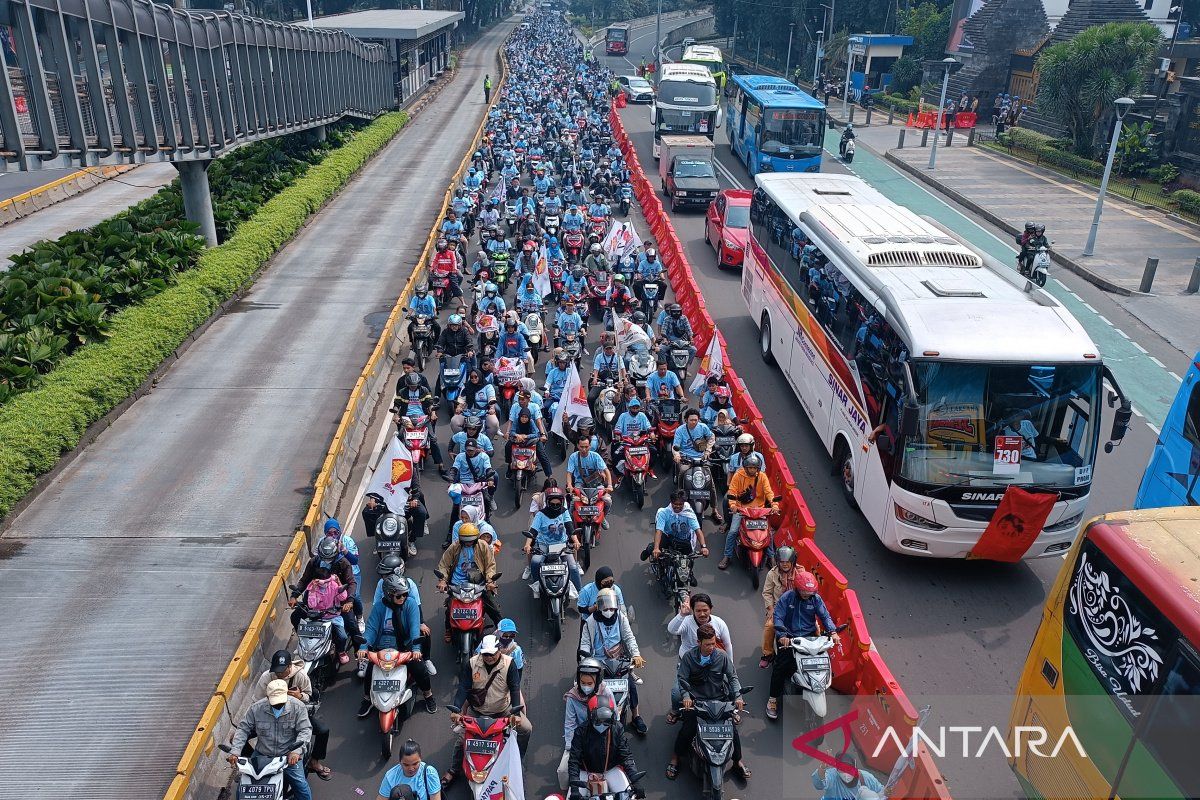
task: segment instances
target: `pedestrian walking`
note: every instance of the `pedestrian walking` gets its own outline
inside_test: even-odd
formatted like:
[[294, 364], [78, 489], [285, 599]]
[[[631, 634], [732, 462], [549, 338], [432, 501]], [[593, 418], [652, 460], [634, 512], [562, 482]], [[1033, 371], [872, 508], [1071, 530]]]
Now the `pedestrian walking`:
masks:
[[485, 100], [485, 104], [491, 103], [490, 102], [491, 93], [493, 88], [493, 84], [489, 74], [486, 74], [483, 83], [483, 87]]
[[972, 100], [970, 107], [971, 113], [977, 114], [980, 101], [977, 94]]

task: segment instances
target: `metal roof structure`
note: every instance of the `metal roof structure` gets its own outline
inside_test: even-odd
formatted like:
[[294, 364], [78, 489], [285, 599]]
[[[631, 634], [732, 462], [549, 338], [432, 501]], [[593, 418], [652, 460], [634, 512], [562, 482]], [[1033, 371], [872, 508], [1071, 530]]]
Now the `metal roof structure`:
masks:
[[339, 30], [358, 38], [380, 39], [416, 40], [447, 27], [453, 27], [465, 18], [463, 12], [407, 9], [384, 10], [380, 9], [326, 16], [314, 19], [314, 27], [329, 30]]

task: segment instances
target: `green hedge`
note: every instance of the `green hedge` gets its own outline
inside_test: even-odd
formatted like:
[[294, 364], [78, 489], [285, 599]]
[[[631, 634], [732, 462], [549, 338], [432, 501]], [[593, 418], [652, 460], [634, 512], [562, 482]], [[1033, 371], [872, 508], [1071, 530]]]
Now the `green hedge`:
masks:
[[32, 488], [37, 477], [51, 469], [63, 453], [77, 445], [87, 427], [125, 400], [217, 307], [250, 280], [258, 269], [373, 155], [388, 143], [408, 121], [408, 113], [396, 112], [381, 116], [279, 193], [240, 226], [227, 242], [203, 252], [195, 269], [180, 274], [177, 281], [156, 296], [114, 315], [107, 340], [81, 348], [46, 375], [40, 387], [18, 396], [0, 408], [0, 519]]
[[919, 103], [897, 95], [883, 93], [875, 95], [873, 101], [876, 105], [890, 108], [895, 111], [905, 113], [917, 113]]
[[1038, 157], [1039, 161], [1070, 171], [1097, 177], [1103, 173], [1103, 164], [1077, 155], [1059, 148], [1059, 140], [1036, 132], [1020, 128], [1012, 128], [997, 136], [997, 142], [1004, 146], [1026, 151]]
[[1174, 192], [1171, 197], [1179, 206], [1182, 211], [1194, 216], [1200, 216], [1200, 192], [1186, 189], [1182, 189]]

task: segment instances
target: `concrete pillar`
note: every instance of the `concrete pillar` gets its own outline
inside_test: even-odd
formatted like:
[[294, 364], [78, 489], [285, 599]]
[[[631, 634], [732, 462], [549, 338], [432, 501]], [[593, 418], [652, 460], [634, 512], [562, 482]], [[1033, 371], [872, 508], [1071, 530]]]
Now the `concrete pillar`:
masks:
[[327, 125], [321, 125], [314, 128], [313, 131], [317, 142], [325, 142], [327, 138]]
[[187, 219], [198, 224], [202, 235], [210, 247], [218, 244], [207, 172], [211, 160], [192, 160], [174, 163], [180, 175], [185, 214]]

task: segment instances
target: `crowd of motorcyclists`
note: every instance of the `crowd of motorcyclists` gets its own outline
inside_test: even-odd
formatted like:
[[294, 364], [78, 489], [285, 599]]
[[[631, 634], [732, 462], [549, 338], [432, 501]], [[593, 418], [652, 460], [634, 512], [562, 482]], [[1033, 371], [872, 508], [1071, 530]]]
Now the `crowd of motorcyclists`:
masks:
[[[765, 602], [760, 668], [772, 670], [766, 714], [773, 719], [799, 661], [782, 651], [795, 639], [824, 634], [837, 643], [837, 628], [794, 548], [775, 545], [772, 529], [779, 506], [753, 435], [743, 431], [720, 375], [688, 383], [696, 352], [692, 327], [678, 304], [666, 302], [664, 270], [652, 241], [628, 253], [605, 247], [606, 236], [630, 209], [630, 172], [608, 124], [610, 72], [583, 57], [583, 50], [562, 15], [535, 11], [506, 44], [508, 68], [465, 176], [444, 216], [427, 275], [407, 306], [411, 354], [404, 359], [391, 412], [415, 465], [403, 508], [391, 508], [381, 494], [367, 495], [361, 512], [366, 535], [375, 539], [376, 567], [368, 569], [353, 538], [331, 519], [291, 595], [300, 653], [277, 652], [260, 689], [266, 695], [241, 722], [230, 760], [256, 735], [256, 753], [286, 759], [285, 780], [296, 798], [312, 797], [304, 771], [330, 779], [323, 757], [328, 730], [310, 709], [342, 665], [357, 659], [363, 694], [358, 717], [379, 716], [386, 757], [391, 757], [396, 702], [437, 713], [429, 622], [439, 619], [459, 663], [450, 715], [458, 740], [449, 765], [439, 773], [423, 761], [419, 744], [408, 739], [380, 788], [378, 797], [440, 798], [444, 788], [464, 778], [478, 787], [512, 731], [523, 754], [533, 730], [520, 685], [525, 664], [513, 619], [502, 616], [497, 556], [502, 535], [522, 534], [526, 566], [515, 586], [525, 584], [557, 638], [570, 605], [580, 613], [577, 666], [565, 703], [559, 782], [569, 797], [645, 796], [630, 733], [647, 734], [636, 672], [645, 662], [613, 570], [600, 564], [587, 579], [617, 491], [628, 490], [640, 509], [656, 468], [674, 473], [670, 503], [657, 510], [641, 556], [676, 612], [667, 630], [680, 638], [677, 676], [665, 722], [679, 725], [665, 777], [674, 781], [685, 762], [718, 794], [726, 769], [749, 780], [737, 727], [745, 707], [729, 629], [697, 586], [694, 560], [708, 556], [710, 540], [722, 549], [719, 570], [742, 562]], [[446, 598], [438, 615], [405, 570], [421, 539], [443, 521], [430, 516], [420, 476], [427, 459], [446, 482], [452, 509], [441, 533], [436, 590]], [[510, 483], [518, 510], [528, 499], [528, 524], [522, 531], [500, 531], [491, 523], [504, 483]], [[565, 396], [581, 366], [584, 375], [574, 397]], [[560, 446], [564, 457], [558, 477], [550, 453]], [[444, 452], [437, 439], [442, 419], [449, 420]], [[588, 408], [562, 421], [561, 408]], [[324, 634], [324, 650], [304, 652]], [[295, 728], [271, 732], [287, 718]]]

